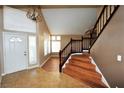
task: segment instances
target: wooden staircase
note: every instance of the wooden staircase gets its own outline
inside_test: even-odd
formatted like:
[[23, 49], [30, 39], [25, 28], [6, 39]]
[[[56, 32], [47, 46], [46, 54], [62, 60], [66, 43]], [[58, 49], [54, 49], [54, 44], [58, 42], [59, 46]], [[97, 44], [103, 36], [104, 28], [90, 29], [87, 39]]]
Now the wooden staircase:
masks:
[[91, 59], [89, 58], [89, 54], [84, 54], [80, 55], [75, 55], [71, 56], [71, 59], [69, 59], [69, 64], [68, 62], [63, 70], [63, 74], [64, 73], [82, 82], [87, 84], [91, 87], [106, 88], [107, 86], [102, 82], [102, 78], [101, 74], [96, 71], [96, 67], [95, 65], [91, 63]]
[[[96, 41], [104, 30], [107, 25], [110, 21], [115, 13], [119, 7], [119, 5], [105, 5], [102, 10], [93, 28], [85, 33], [87, 35], [82, 36], [82, 39], [77, 39], [79, 40], [73, 39], [71, 38], [70, 42], [61, 50], [60, 49], [59, 56], [59, 61], [60, 59], [59, 67], [59, 71], [60, 73], [63, 72], [74, 78], [86, 83], [90, 86], [93, 87], [99, 87], [103, 88], [108, 87], [102, 82], [102, 78], [101, 74], [96, 71], [96, 67], [95, 65], [91, 63], [91, 59], [89, 57], [90, 55], [88, 53], [92, 52], [90, 51], [92, 47], [95, 43]], [[76, 53], [82, 53], [86, 52], [87, 50], [87, 54], [79, 55], [75, 55], [71, 56], [71, 59], [69, 59], [69, 63], [65, 64], [68, 59], [69, 58], [71, 54]], [[64, 64], [67, 66], [63, 69], [62, 70]]]

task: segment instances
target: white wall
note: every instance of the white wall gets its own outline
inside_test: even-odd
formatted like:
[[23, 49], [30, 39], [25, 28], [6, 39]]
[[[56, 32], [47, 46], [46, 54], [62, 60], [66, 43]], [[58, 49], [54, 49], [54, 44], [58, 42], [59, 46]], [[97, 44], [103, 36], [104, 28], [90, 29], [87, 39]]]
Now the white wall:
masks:
[[4, 29], [7, 30], [16, 31], [27, 32], [31, 32], [35, 33], [36, 31], [36, 22], [31, 20], [28, 18], [27, 19], [26, 13], [28, 12], [17, 9], [6, 6], [4, 6], [3, 11], [4, 21], [3, 19], [4, 25]]
[[[27, 18], [26, 13], [26, 11], [19, 9], [21, 8], [17, 9], [6, 6], [3, 6], [3, 9], [1, 9], [2, 13], [1, 11], [0, 18], [0, 30], [3, 32], [7, 31], [10, 32], [10, 31], [15, 32], [29, 32], [29, 34], [35, 33], [37, 29], [36, 28], [36, 22], [31, 20]], [[4, 68], [4, 64], [3, 62], [5, 61], [2, 61], [1, 66], [2, 66], [1, 71], [4, 75], [4, 70], [3, 66]], [[3, 40], [2, 39], [2, 37], [0, 37], [2, 41], [1, 40], [0, 43], [0, 47], [3, 52], [3, 48], [1, 46], [3, 46], [2, 43]], [[2, 53], [2, 57], [3, 59], [3, 55]], [[27, 8], [26, 6], [25, 9]]]
[[1, 85], [2, 74], [1, 76], [2, 73], [2, 33], [0, 31], [0, 87]]

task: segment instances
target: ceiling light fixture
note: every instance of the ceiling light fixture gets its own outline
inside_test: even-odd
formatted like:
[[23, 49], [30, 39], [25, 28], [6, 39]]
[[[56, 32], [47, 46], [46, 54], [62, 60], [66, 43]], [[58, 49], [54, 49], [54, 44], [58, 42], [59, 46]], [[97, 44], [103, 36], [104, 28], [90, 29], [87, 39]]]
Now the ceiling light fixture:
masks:
[[40, 6], [30, 6], [29, 10], [28, 8], [27, 16], [28, 18], [34, 21], [39, 21], [39, 17], [41, 16], [41, 12], [39, 10], [41, 9]]

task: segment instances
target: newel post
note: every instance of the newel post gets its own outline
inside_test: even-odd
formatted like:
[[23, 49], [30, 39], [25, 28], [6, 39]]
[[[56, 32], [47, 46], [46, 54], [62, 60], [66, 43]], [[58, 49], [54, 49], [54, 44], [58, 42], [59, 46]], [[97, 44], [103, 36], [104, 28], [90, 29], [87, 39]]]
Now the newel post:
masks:
[[93, 39], [92, 35], [94, 30], [92, 31], [91, 29], [90, 34], [90, 45], [89, 52], [90, 54], [90, 50], [92, 43], [92, 37]]
[[59, 72], [62, 72], [62, 68], [61, 61], [61, 49], [59, 52], [59, 62], [60, 60], [59, 67]]
[[82, 37], [82, 54], [83, 52], [83, 35]]

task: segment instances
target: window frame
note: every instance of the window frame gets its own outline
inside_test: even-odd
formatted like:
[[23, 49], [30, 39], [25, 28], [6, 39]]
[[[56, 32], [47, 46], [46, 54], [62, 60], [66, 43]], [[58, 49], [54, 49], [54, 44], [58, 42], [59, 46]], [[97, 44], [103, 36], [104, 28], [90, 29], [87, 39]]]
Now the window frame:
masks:
[[[51, 53], [51, 49], [50, 51], [51, 47], [51, 43], [50, 45], [51, 38], [49, 34], [45, 33], [44, 34], [44, 56], [45, 56]], [[47, 38], [46, 39], [46, 37], [47, 37]]]
[[[55, 35], [51, 35], [51, 52], [54, 53], [58, 53], [60, 51], [56, 52], [53, 52], [53, 48], [52, 50], [53, 46], [52, 48], [52, 42], [55, 41], [59, 41], [60, 43], [60, 47], [59, 51], [61, 49], [61, 36], [60, 35]], [[55, 40], [52, 40], [52, 36], [55, 36]], [[57, 40], [57, 37], [59, 36], [60, 38], [60, 40]]]

